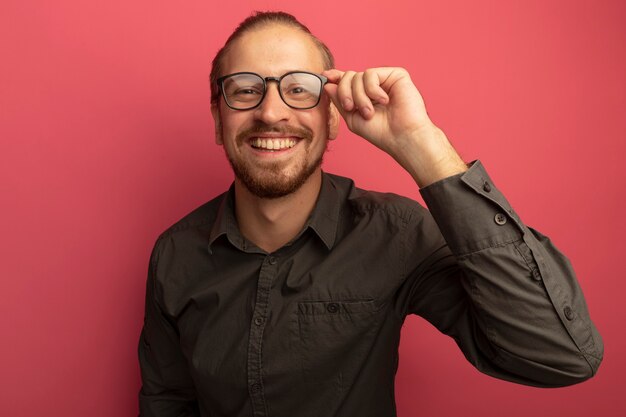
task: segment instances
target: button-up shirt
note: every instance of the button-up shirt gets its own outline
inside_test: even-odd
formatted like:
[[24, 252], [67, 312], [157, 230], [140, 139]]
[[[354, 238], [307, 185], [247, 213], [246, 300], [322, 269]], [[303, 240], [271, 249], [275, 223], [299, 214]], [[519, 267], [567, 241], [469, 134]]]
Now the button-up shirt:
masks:
[[359, 190], [349, 179], [324, 173], [317, 203], [302, 232], [287, 245], [269, 254], [241, 236], [235, 216], [233, 188], [186, 216], [159, 237], [151, 258], [147, 286], [145, 324], [138, 344], [143, 385], [139, 395], [141, 416], [319, 417], [324, 416], [395, 417], [394, 378], [397, 369], [400, 332], [407, 314], [419, 314], [456, 342], [468, 360], [482, 372], [517, 383], [555, 387], [579, 382], [593, 375], [602, 359], [603, 343], [590, 319], [585, 302], [568, 260], [540, 233], [524, 225], [478, 161], [466, 172], [437, 182], [420, 190], [430, 212], [416, 202], [400, 196]]

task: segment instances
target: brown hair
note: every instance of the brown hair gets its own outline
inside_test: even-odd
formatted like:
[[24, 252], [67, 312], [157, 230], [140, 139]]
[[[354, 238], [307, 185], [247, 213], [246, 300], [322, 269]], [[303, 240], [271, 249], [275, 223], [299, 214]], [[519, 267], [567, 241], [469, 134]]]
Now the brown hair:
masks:
[[212, 62], [212, 67], [210, 75], [211, 93], [211, 104], [217, 103], [219, 96], [217, 79], [220, 75], [223, 59], [225, 55], [229, 50], [231, 44], [245, 33], [254, 29], [273, 24], [279, 24], [296, 28], [304, 32], [309, 35], [318, 48], [322, 56], [325, 69], [329, 69], [334, 68], [334, 57], [326, 45], [311, 33], [309, 29], [292, 15], [287, 13], [278, 11], [279, 12], [256, 12], [241, 22], [235, 30], [229, 37], [224, 45], [217, 53]]

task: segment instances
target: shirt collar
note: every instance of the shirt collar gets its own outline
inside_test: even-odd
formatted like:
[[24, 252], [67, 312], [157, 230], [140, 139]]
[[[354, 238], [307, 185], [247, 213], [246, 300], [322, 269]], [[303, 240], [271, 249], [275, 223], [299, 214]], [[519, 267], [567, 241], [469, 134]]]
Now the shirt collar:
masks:
[[[315, 206], [308, 220], [303, 229], [303, 232], [308, 228], [312, 229], [329, 250], [334, 246], [337, 230], [340, 208], [340, 202], [339, 191], [329, 175], [323, 172], [321, 189]], [[220, 236], [225, 235], [231, 244], [241, 250], [246, 250], [246, 241], [240, 232], [235, 215], [234, 182], [227, 192], [223, 194], [209, 237], [209, 251], [213, 244]], [[302, 236], [302, 231], [298, 236]]]
[[317, 202], [305, 227], [310, 227], [324, 243], [329, 250], [333, 247], [335, 243], [340, 210], [340, 200], [339, 191], [329, 175], [322, 172], [322, 183]]
[[225, 235], [232, 245], [244, 251], [245, 241], [239, 230], [234, 209], [234, 182], [227, 192], [223, 194], [209, 237], [209, 248], [210, 252], [213, 244], [220, 236]]

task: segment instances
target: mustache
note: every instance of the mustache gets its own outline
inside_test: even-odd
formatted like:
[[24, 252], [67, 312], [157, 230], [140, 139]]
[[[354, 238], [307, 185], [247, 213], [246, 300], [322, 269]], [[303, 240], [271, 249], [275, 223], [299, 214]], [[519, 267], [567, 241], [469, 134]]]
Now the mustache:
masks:
[[296, 136], [305, 140], [310, 140], [313, 136], [313, 132], [311, 129], [304, 127], [282, 126], [269, 126], [263, 123], [255, 123], [254, 125], [239, 132], [236, 136], [236, 141], [239, 143], [250, 137], [260, 135], [266, 133], [278, 133], [287, 136]]

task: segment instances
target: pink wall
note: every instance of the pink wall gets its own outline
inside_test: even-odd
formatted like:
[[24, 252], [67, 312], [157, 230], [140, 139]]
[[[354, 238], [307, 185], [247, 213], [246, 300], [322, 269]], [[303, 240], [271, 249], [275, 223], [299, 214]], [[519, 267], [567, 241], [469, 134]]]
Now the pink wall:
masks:
[[[626, 2], [573, 0], [509, 2], [451, 0], [434, 2], [383, 0], [293, 2], [275, 0], [223, 1], [45, 1], [3, 0], [0, 15], [0, 335], [0, 416], [59, 416], [124, 417], [137, 415], [136, 398], [140, 383], [135, 350], [143, 316], [143, 295], [149, 251], [157, 235], [175, 220], [224, 189], [233, 178], [221, 150], [213, 143], [208, 84], [209, 61], [236, 23], [254, 9], [281, 8], [296, 14], [334, 49], [340, 69], [388, 65], [406, 66], [424, 95], [433, 120], [443, 128], [466, 160], [480, 158], [526, 223], [544, 231], [573, 260], [591, 312], [606, 342], [606, 358], [596, 379], [566, 389], [540, 390], [495, 381], [474, 371], [450, 341], [419, 319], [410, 317], [404, 329], [397, 389], [399, 416], [626, 416], [624, 309], [625, 208], [626, 188]], [[343, 129], [326, 158], [326, 170], [355, 178], [360, 186], [418, 197], [417, 189], [391, 159]]]

